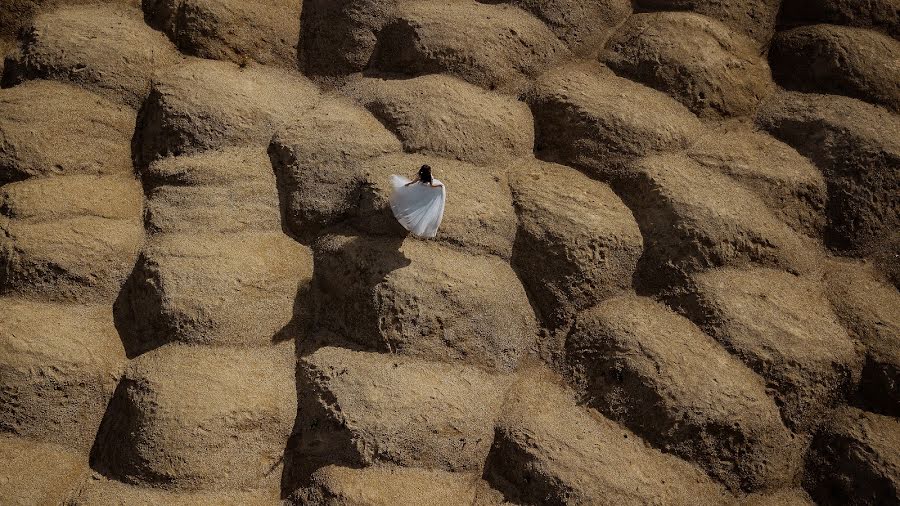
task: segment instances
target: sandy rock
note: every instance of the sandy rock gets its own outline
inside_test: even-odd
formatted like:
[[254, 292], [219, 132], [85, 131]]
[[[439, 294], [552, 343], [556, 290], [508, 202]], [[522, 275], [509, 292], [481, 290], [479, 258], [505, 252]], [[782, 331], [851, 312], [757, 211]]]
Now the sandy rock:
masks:
[[0, 197], [0, 254], [0, 292], [60, 301], [102, 302], [114, 300], [133, 266], [145, 237], [141, 221], [141, 194], [139, 182], [127, 177], [81, 175], [27, 180], [5, 186]]
[[536, 138], [536, 151], [543, 151], [565, 163], [584, 167], [599, 175], [605, 175], [634, 158], [658, 151], [684, 149], [701, 133], [700, 121], [679, 103], [662, 93], [616, 76], [604, 67], [592, 64], [577, 64], [555, 68], [538, 78], [529, 100], [535, 118]]
[[559, 325], [571, 318], [575, 312], [630, 288], [635, 268], [643, 251], [643, 238], [631, 212], [608, 186], [585, 176], [576, 170], [559, 165], [534, 161], [518, 167], [513, 171], [511, 186], [519, 222], [513, 257], [513, 264], [546, 324]]
[[342, 464], [354, 467], [383, 463], [452, 471], [479, 472], [490, 447], [495, 422], [509, 378], [489, 374], [470, 366], [454, 364], [442, 364], [387, 354], [350, 351], [342, 348], [325, 347], [299, 360], [299, 453], [304, 461]]
[[[14, 37], [24, 28], [28, 26], [37, 12], [51, 10], [60, 5], [72, 5], [96, 3], [96, 0], [6, 0], [0, 6], [0, 36]], [[140, 8], [141, 0], [106, 0], [106, 4], [117, 4], [134, 8]]]
[[683, 12], [634, 14], [608, 42], [600, 59], [617, 73], [669, 94], [696, 114], [710, 118], [752, 115], [760, 101], [773, 90], [769, 66], [756, 50], [752, 41], [714, 20], [698, 14]]
[[721, 504], [726, 498], [724, 492], [699, 470], [685, 462], [652, 449], [631, 432], [613, 422], [577, 405], [568, 393], [549, 379], [534, 374], [532, 370], [510, 391], [503, 415], [496, 428], [494, 443], [486, 464], [485, 477], [495, 487], [504, 492], [509, 500], [517, 503], [558, 505], [567, 504]]
[[776, 20], [782, 0], [637, 0], [635, 6], [639, 9], [665, 11], [689, 11], [704, 15], [719, 21], [733, 30], [741, 33], [753, 40], [757, 48], [762, 48], [769, 42], [775, 31]]
[[20, 57], [7, 65], [6, 76], [14, 81], [38, 78], [69, 81], [118, 102], [138, 108], [147, 94], [152, 73], [156, 70], [175, 63], [179, 58], [176, 50], [166, 38], [143, 23], [138, 10], [116, 5], [90, 5], [86, 6], [65, 6], [37, 16], [25, 34]]
[[825, 274], [828, 291], [827, 295], [836, 313], [851, 335], [863, 342], [867, 349], [866, 365], [863, 369], [861, 381], [861, 393], [868, 405], [885, 414], [900, 416], [900, 294], [897, 289], [880, 281], [871, 266], [849, 261], [834, 260], [828, 263]]
[[798, 487], [794, 488], [786, 488], [774, 492], [754, 494], [745, 497], [738, 503], [742, 506], [815, 506], [808, 494], [804, 489]]
[[542, 21], [563, 41], [574, 51], [580, 54], [586, 54], [590, 52], [608, 36], [614, 28], [627, 18], [632, 13], [631, 2], [624, 0], [506, 0], [511, 4], [531, 13]]
[[747, 269], [721, 269], [694, 275], [689, 293], [674, 302], [694, 321], [763, 378], [782, 411], [782, 417], [792, 430], [807, 433], [814, 430], [830, 407], [845, 400], [854, 390], [858, 382], [863, 363], [861, 350], [840, 325], [829, 305], [820, 282], [786, 273], [763, 268]]
[[808, 459], [808, 470], [803, 484], [817, 504], [830, 505], [863, 504], [892, 504], [900, 500], [900, 422], [895, 418], [868, 413], [854, 408], [843, 408], [820, 432], [813, 441]]
[[82, 456], [68, 451], [56, 445], [37, 442], [3, 435], [0, 439], [0, 455], [4, 455], [0, 462], [0, 495], [6, 504], [15, 505], [27, 505], [62, 504], [77, 487], [88, 473], [89, 469]]
[[182, 52], [203, 58], [232, 61], [241, 64], [250, 59], [259, 63], [291, 68], [297, 68], [297, 45], [299, 36], [302, 0], [144, 0], [143, 5], [145, 18], [149, 25], [167, 34]]
[[691, 146], [687, 154], [695, 162], [728, 175], [757, 194], [775, 215], [797, 231], [811, 237], [821, 237], [825, 223], [826, 187], [821, 171], [792, 148], [764, 133], [741, 126], [730, 126], [726, 125], [703, 136]]
[[320, 323], [334, 331], [370, 348], [442, 361], [460, 361], [499, 370], [513, 370], [525, 354], [535, 333], [535, 319], [524, 290], [509, 265], [499, 258], [466, 254], [428, 242], [413, 239], [356, 237], [332, 234], [322, 239], [315, 247], [316, 283]]
[[284, 70], [255, 65], [242, 68], [232, 63], [209, 60], [189, 60], [157, 75], [139, 117], [135, 138], [138, 166], [143, 168], [156, 159], [171, 155], [193, 153], [230, 146], [266, 145], [277, 128], [296, 119], [310, 110], [318, 95], [315, 86], [300, 74]]
[[128, 287], [130, 309], [145, 345], [173, 341], [231, 346], [265, 346], [293, 320], [298, 297], [307, 291], [312, 275], [312, 256], [310, 250], [278, 232], [249, 232], [229, 235], [209, 234], [171, 234], [155, 236], [147, 245], [135, 270], [134, 281]]
[[353, 81], [341, 91], [353, 97], [375, 115], [385, 125], [398, 136], [406, 152], [423, 152], [483, 165], [490, 165], [511, 157], [531, 155], [534, 142], [533, 119], [527, 105], [509, 97], [487, 91], [452, 77], [434, 74], [411, 79], [396, 79], [364, 78]]
[[808, 272], [817, 268], [821, 255], [815, 242], [799, 235], [778, 219], [755, 194], [722, 173], [697, 164], [685, 155], [659, 155], [640, 159], [615, 186], [642, 228], [647, 253], [639, 266], [640, 285], [652, 290], [664, 287], [666, 283], [678, 282], [684, 274], [708, 268], [727, 265], [736, 266], [752, 263], [774, 266], [797, 272]]
[[93, 506], [97, 505], [136, 506], [155, 506], [163, 504], [170, 506], [270, 506], [279, 502], [278, 490], [244, 491], [218, 490], [214, 491], [169, 491], [158, 488], [128, 485], [118, 481], [106, 479], [99, 474], [95, 474], [81, 486], [80, 490], [66, 501], [66, 506]]
[[296, 401], [292, 346], [238, 349], [169, 345], [146, 353], [131, 362], [118, 388], [100, 430], [92, 461], [98, 470], [108, 476], [131, 483], [187, 490], [205, 489], [224, 490], [255, 488], [277, 488], [280, 477], [279, 464], [295, 417]]
[[4, 378], [0, 392], [0, 430], [43, 441], [56, 443], [85, 454], [90, 448], [109, 400], [125, 364], [125, 353], [113, 323], [112, 313], [107, 306], [68, 305], [28, 301], [12, 298], [0, 298], [0, 377]]
[[422, 164], [430, 163], [435, 177], [445, 184], [453, 204], [446, 206], [437, 241], [475, 254], [486, 253], [510, 259], [516, 234], [516, 218], [506, 177], [501, 170], [481, 168], [467, 163], [418, 155], [401, 155], [397, 154], [371, 159], [356, 166], [363, 184], [360, 194], [359, 205], [351, 222], [356, 227], [368, 233], [379, 235], [386, 234], [403, 237], [409, 234], [399, 224], [391, 211], [389, 199], [391, 194], [390, 175], [399, 174], [411, 178]]
[[900, 59], [900, 41], [867, 29], [827, 25], [814, 25], [781, 32], [775, 37], [769, 55], [775, 79], [784, 87], [799, 91], [836, 94], [849, 96], [887, 107], [900, 113], [900, 78], [898, 70]]
[[372, 67], [383, 71], [411, 75], [417, 75], [446, 72], [485, 88], [518, 89], [529, 79], [548, 68], [555, 61], [568, 55], [565, 45], [539, 20], [517, 8], [501, 4], [484, 4], [473, 1], [449, 2], [422, 1], [401, 4], [398, 8], [397, 18], [384, 26], [378, 35], [378, 43], [372, 58]]
[[783, 22], [790, 24], [804, 24], [827, 23], [871, 28], [883, 31], [895, 38], [900, 38], [900, 11], [895, 0], [783, 0], [782, 14]]
[[107, 174], [131, 172], [130, 133], [134, 127], [135, 113], [126, 107], [112, 103], [101, 97], [72, 86], [44, 81], [31, 81], [9, 89], [0, 89], [0, 184], [32, 177], [65, 174]]
[[889, 240], [890, 232], [900, 229], [900, 134], [900, 117], [882, 109], [851, 98], [795, 93], [779, 93], [764, 103], [757, 117], [759, 125], [809, 158], [823, 171], [829, 192], [828, 221], [825, 237], [827, 246], [849, 253], [864, 253], [878, 248], [879, 244]]
[[791, 484], [800, 468], [803, 448], [781, 421], [778, 406], [767, 396], [763, 380], [689, 321], [650, 299], [629, 295], [611, 299], [579, 314], [577, 324], [567, 340], [568, 362], [583, 389], [583, 396], [587, 403], [609, 417], [622, 423], [662, 450], [696, 463], [731, 490], [756, 491]]
[[286, 227], [297, 237], [310, 242], [322, 230], [347, 218], [358, 200], [361, 182], [358, 172], [349, 168], [352, 164], [379, 155], [401, 151], [402, 147], [397, 138], [381, 125], [378, 120], [363, 108], [344, 100], [329, 98], [321, 102], [310, 112], [287, 128], [278, 131], [270, 144], [269, 153], [284, 201]]

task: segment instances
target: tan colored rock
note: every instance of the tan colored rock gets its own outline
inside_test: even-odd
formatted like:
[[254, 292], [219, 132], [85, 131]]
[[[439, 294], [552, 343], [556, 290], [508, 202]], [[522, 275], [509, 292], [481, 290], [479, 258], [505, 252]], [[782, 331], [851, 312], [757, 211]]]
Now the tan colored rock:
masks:
[[484, 88], [517, 89], [558, 60], [568, 56], [567, 49], [543, 23], [520, 9], [502, 4], [484, 4], [473, 1], [448, 2], [418, 1], [399, 4], [395, 19], [381, 29], [371, 63], [372, 68], [388, 72], [412, 75], [439, 73], [449, 73]]
[[5, 297], [0, 299], [0, 376], [3, 380], [0, 390], [0, 430], [32, 439], [56, 443], [85, 455], [90, 448], [105, 410], [126, 362], [124, 349], [113, 322], [112, 310], [106, 305], [70, 305], [28, 301]]
[[118, 481], [106, 479], [95, 473], [78, 491], [65, 502], [66, 506], [93, 506], [97, 505], [136, 506], [156, 506], [162, 504], [169, 506], [270, 506], [279, 502], [279, 490], [243, 491], [224, 490], [206, 491], [169, 491], [159, 488], [128, 485]]
[[895, 0], [868, 0], [864, 2], [857, 0], [783, 0], [782, 14], [783, 22], [791, 24], [805, 24], [826, 23], [870, 28], [882, 31], [896, 38], [900, 38], [900, 11]]
[[556, 68], [542, 75], [537, 81], [529, 99], [535, 119], [536, 137], [536, 150], [565, 163], [585, 168], [597, 175], [606, 176], [635, 158], [659, 151], [684, 149], [701, 133], [700, 121], [683, 106], [664, 94], [614, 75], [610, 70], [596, 64], [576, 64]]
[[808, 433], [814, 431], [830, 408], [848, 398], [857, 386], [863, 364], [862, 351], [841, 326], [830, 307], [819, 282], [782, 272], [761, 268], [743, 270], [726, 268], [697, 274], [693, 278], [689, 293], [676, 302], [682, 310], [725, 347], [764, 378], [782, 412], [782, 417], [792, 431]]
[[834, 260], [828, 263], [825, 273], [829, 299], [835, 312], [852, 336], [863, 342], [867, 350], [866, 364], [863, 369], [861, 381], [861, 393], [868, 405], [885, 414], [900, 416], [900, 295], [896, 288], [880, 281], [872, 266], [849, 261]]
[[799, 91], [836, 94], [849, 96], [883, 106], [896, 112], [900, 112], [900, 78], [897, 66], [900, 62], [900, 41], [867, 29], [827, 25], [812, 25], [781, 32], [775, 37], [769, 55], [775, 79], [784, 87]]
[[710, 475], [732, 490], [749, 492], [791, 485], [801, 466], [803, 446], [783, 424], [776, 404], [768, 397], [763, 380], [689, 321], [649, 298], [627, 295], [607, 300], [579, 314], [577, 323], [567, 339], [567, 359], [587, 404], [628, 427], [658, 448], [698, 464]]
[[344, 235], [331, 235], [322, 239], [315, 247], [317, 300], [319, 305], [319, 321], [326, 327], [369, 348], [440, 361], [463, 362], [503, 371], [515, 369], [531, 344], [536, 331], [535, 319], [524, 290], [509, 265], [498, 257], [466, 254], [432, 243], [414, 239], [357, 237]]
[[562, 325], [572, 318], [576, 312], [630, 288], [637, 263], [643, 252], [643, 238], [631, 212], [608, 186], [585, 176], [576, 170], [559, 165], [534, 161], [522, 164], [512, 171], [511, 187], [519, 221], [513, 258], [513, 264], [546, 324]]
[[577, 54], [587, 54], [594, 50], [612, 31], [632, 13], [631, 2], [624, 0], [506, 0], [512, 4], [531, 13], [542, 21]]
[[[6, 0], [0, 6], [0, 36], [6, 36], [13, 37], [19, 34], [20, 30], [28, 26], [35, 15], [41, 11], [50, 10], [62, 4], [88, 4], [93, 3], [97, 0]], [[141, 0], [110, 0], [104, 3], [117, 4], [140, 9]]]
[[534, 144], [533, 119], [527, 105], [506, 96], [489, 92], [453, 77], [435, 74], [409, 79], [360, 78], [352, 82], [342, 90], [362, 104], [398, 136], [406, 152], [422, 152], [482, 165], [491, 165], [509, 158], [530, 155]]
[[145, 346], [172, 341], [227, 346], [265, 346], [293, 320], [298, 296], [308, 290], [313, 268], [310, 249], [277, 232], [248, 232], [228, 235], [212, 234], [169, 234], [156, 236], [148, 243], [136, 268], [128, 300]]
[[761, 493], [748, 496], [738, 503], [744, 506], [815, 506], [806, 491], [799, 487], [795, 488], [788, 488], [769, 493]]
[[759, 54], [752, 41], [714, 20], [701, 15], [687, 12], [634, 14], [608, 42], [600, 59], [617, 73], [669, 94], [701, 117], [711, 118], [753, 115], [761, 98], [765, 98], [774, 89], [768, 64]]
[[146, 353], [131, 362], [118, 388], [99, 433], [93, 462], [97, 470], [110, 477], [135, 484], [187, 490], [210, 489], [218, 490], [261, 489], [278, 490], [280, 478], [280, 463], [296, 412], [296, 396], [293, 361], [293, 346], [235, 349], [178, 345], [169, 345]]
[[459, 364], [442, 364], [388, 354], [351, 351], [343, 348], [325, 347], [300, 359], [298, 373], [300, 404], [299, 454], [302, 461], [343, 464], [355, 467], [384, 463], [451, 471], [479, 472], [490, 447], [493, 434], [493, 427], [509, 381], [505, 376], [493, 376], [476, 368]]
[[689, 11], [704, 15], [719, 21], [733, 30], [741, 33], [752, 39], [758, 48], [763, 48], [771, 39], [775, 31], [776, 20], [782, 0], [636, 0], [637, 7], [641, 9], [664, 11]]
[[792, 148], [764, 133], [741, 126], [725, 125], [701, 137], [689, 148], [688, 156], [700, 164], [726, 174], [754, 192], [776, 216], [799, 232], [812, 237], [821, 237], [825, 223], [825, 210], [827, 198], [826, 185], [821, 171]]
[[759, 125], [809, 158], [823, 171], [828, 188], [828, 224], [824, 240], [829, 247], [849, 253], [862, 254], [875, 251], [891, 243], [891, 232], [900, 229], [900, 138], [900, 117], [885, 110], [851, 98], [795, 93], [779, 93], [763, 104], [756, 119]]
[[4, 455], [0, 462], [0, 495], [6, 504], [17, 505], [62, 504], [87, 476], [89, 469], [83, 457], [56, 445], [37, 442], [4, 435], [0, 435], [0, 455]]
[[9, 89], [0, 89], [0, 185], [30, 177], [66, 174], [110, 174], [131, 172], [130, 133], [134, 127], [135, 113], [126, 107], [112, 103], [101, 97], [73, 86], [45, 81], [31, 81]]
[[630, 431], [588, 409], [576, 405], [570, 393], [554, 383], [553, 379], [531, 370], [510, 391], [503, 415], [496, 428], [494, 443], [487, 461], [484, 476], [513, 503], [558, 505], [569, 504], [670, 504], [674, 505], [719, 504], [727, 501], [727, 494], [698, 469], [679, 459], [650, 448]]
[[300, 32], [301, 0], [250, 1], [236, 0], [149, 0], [143, 2], [144, 16], [150, 26], [166, 33], [179, 49], [185, 53], [203, 58], [232, 61], [240, 64], [250, 60], [260, 63], [295, 69], [297, 65], [297, 45]]
[[123, 6], [98, 4], [81, 6], [65, 6], [36, 16], [24, 40], [20, 57], [12, 62], [5, 71], [16, 81], [40, 78], [72, 82], [114, 101], [126, 104], [136, 109], [140, 106], [149, 89], [149, 84], [154, 70], [176, 63], [179, 58], [176, 49], [164, 36], [145, 25], [138, 10]]
[[817, 504], [829, 505], [850, 504], [891, 504], [900, 500], [900, 422], [895, 418], [878, 415], [847, 407], [839, 411], [814, 439], [808, 459], [808, 469], [803, 484]]

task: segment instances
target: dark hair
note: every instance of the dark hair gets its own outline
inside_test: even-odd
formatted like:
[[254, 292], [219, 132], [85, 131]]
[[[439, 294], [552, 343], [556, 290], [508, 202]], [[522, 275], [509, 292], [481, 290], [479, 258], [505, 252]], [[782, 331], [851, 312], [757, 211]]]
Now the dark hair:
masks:
[[431, 168], [429, 165], [425, 164], [420, 167], [418, 174], [420, 181], [424, 183], [432, 183], [432, 179]]

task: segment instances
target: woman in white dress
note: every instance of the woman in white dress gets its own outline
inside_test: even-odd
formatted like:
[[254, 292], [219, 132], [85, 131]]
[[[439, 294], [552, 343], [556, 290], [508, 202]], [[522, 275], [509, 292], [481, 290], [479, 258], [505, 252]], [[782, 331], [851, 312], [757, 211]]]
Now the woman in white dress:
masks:
[[422, 165], [418, 172], [417, 177], [413, 180], [397, 175], [391, 175], [391, 183], [393, 190], [390, 200], [392, 211], [401, 225], [416, 236], [426, 238], [434, 238], [442, 221], [446, 197], [446, 189], [440, 181], [432, 177], [430, 165]]

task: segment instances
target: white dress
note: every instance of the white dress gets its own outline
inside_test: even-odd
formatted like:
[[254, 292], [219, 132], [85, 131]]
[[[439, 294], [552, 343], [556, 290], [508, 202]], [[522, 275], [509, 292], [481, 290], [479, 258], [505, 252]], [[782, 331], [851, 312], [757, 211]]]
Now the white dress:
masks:
[[[429, 238], [435, 237], [443, 217], [446, 197], [446, 187], [433, 187], [420, 182], [410, 185], [404, 186], [411, 181], [403, 176], [391, 175], [391, 184], [393, 189], [390, 201], [393, 213], [402, 226], [413, 234], [420, 237]], [[433, 184], [438, 185], [442, 183], [438, 180], [433, 178]]]

